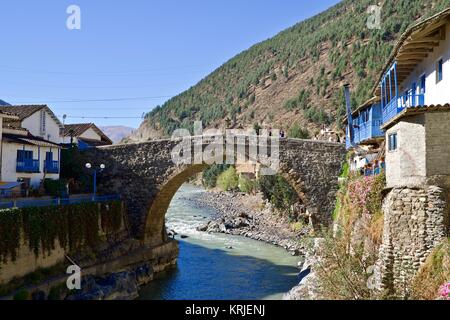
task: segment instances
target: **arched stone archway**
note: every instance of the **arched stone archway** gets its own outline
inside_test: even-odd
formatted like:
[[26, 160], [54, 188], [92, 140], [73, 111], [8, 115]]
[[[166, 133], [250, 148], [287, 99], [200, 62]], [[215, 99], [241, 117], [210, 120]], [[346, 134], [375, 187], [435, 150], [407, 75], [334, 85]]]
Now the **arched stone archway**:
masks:
[[[162, 140], [150, 141], [152, 142], [105, 147], [93, 149], [86, 152], [85, 156], [93, 163], [105, 163], [107, 168], [98, 178], [100, 192], [120, 194], [126, 205], [132, 236], [141, 239], [147, 245], [158, 245], [167, 240], [164, 226], [165, 214], [174, 195], [181, 185], [196, 173], [200, 172], [206, 168], [208, 164], [186, 165], [177, 165], [172, 162], [171, 151], [180, 141]], [[284, 139], [280, 141], [279, 157], [279, 173], [292, 185], [312, 216], [314, 226], [331, 223], [331, 215], [334, 207], [335, 195], [338, 189], [338, 178], [342, 164], [345, 160], [345, 147], [341, 144], [307, 140], [291, 139]]]

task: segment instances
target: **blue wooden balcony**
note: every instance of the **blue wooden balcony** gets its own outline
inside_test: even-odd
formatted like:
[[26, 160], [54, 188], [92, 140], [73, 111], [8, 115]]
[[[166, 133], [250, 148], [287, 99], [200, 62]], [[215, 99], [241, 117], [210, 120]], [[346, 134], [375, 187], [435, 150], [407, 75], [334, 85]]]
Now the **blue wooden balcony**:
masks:
[[410, 93], [404, 95], [401, 97], [394, 96], [392, 100], [383, 107], [383, 123], [385, 123], [392, 119], [404, 109], [409, 107], [422, 106], [424, 105], [424, 94], [414, 94]]
[[354, 115], [352, 126], [353, 136], [352, 134], [353, 139], [350, 141], [349, 127], [347, 127], [346, 147], [349, 149], [355, 144], [357, 145], [366, 143], [369, 144], [376, 142], [378, 138], [383, 137], [384, 133], [381, 128], [382, 122], [382, 116], [381, 105], [378, 103], [370, 105], [366, 108], [359, 110], [359, 113]]
[[24, 159], [22, 160], [17, 160], [16, 166], [16, 170], [17, 172], [30, 173], [38, 173], [40, 172], [39, 165], [39, 160], [29, 159]]
[[384, 135], [381, 129], [382, 120], [381, 119], [379, 120], [374, 120], [361, 124], [358, 130], [359, 134], [359, 142], [363, 142], [369, 140], [379, 137], [381, 137]]
[[59, 173], [59, 162], [57, 161], [53, 161], [45, 160], [44, 163], [45, 172], [49, 173], [53, 173], [55, 174]]

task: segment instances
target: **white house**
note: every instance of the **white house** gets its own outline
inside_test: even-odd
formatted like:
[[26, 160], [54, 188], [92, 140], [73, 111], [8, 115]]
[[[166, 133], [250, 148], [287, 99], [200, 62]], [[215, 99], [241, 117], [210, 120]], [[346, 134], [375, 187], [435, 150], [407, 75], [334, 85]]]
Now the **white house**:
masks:
[[0, 112], [4, 112], [15, 116], [2, 120], [1, 159], [1, 182], [5, 183], [18, 182], [22, 182], [25, 188], [30, 187], [35, 188], [39, 187], [43, 179], [59, 179], [61, 153], [60, 140], [60, 131], [63, 126], [47, 105], [30, 105], [26, 106], [0, 106]]
[[387, 123], [404, 109], [409, 107], [434, 105], [450, 103], [450, 56], [450, 8], [434, 16], [419, 23], [406, 31], [402, 36], [381, 75], [379, 85], [373, 92], [381, 98], [383, 117], [383, 123]]
[[71, 124], [65, 125], [62, 131], [62, 144], [75, 144], [81, 149], [85, 149], [91, 147], [108, 145], [112, 145], [113, 143], [109, 137], [98, 128], [95, 124], [91, 123], [82, 123], [78, 124]]
[[398, 187], [402, 186], [415, 187], [429, 184], [450, 187], [450, 52], [450, 8], [417, 24], [404, 33], [395, 48], [380, 77], [379, 85], [373, 92], [381, 97], [383, 120], [381, 128], [385, 131], [386, 151], [386, 178], [388, 187]]

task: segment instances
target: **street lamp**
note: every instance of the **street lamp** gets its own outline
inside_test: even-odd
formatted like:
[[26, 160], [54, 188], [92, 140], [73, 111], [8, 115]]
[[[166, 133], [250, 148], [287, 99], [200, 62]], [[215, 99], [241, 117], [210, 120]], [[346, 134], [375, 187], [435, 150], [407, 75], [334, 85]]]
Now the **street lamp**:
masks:
[[97, 181], [97, 172], [101, 172], [106, 168], [105, 164], [101, 164], [99, 165], [99, 169], [93, 168], [92, 164], [90, 163], [86, 163], [85, 166], [88, 170], [91, 170], [92, 168], [93, 174], [93, 201], [95, 201], [96, 197], [96, 193], [97, 185], [96, 187]]

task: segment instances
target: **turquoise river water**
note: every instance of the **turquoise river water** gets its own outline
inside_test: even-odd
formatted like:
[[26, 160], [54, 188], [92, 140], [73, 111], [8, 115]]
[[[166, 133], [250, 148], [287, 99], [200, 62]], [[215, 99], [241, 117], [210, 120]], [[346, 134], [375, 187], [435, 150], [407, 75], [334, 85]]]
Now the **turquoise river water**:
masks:
[[196, 231], [196, 227], [204, 224], [214, 212], [209, 208], [200, 208], [196, 206], [190, 200], [205, 191], [201, 188], [186, 184], [181, 187], [172, 201], [166, 217], [166, 222], [168, 229], [173, 229], [180, 235], [189, 236], [183, 240], [178, 237], [180, 250], [177, 266], [156, 276], [155, 280], [140, 290], [140, 299], [149, 300], [184, 300], [188, 299], [197, 300], [209, 299], [213, 300], [234, 299], [238, 300], [261, 299], [278, 299], [298, 283], [297, 276], [298, 270], [296, 266], [300, 258], [291, 256], [288, 252], [281, 248], [243, 237], [220, 234], [210, 234]]

